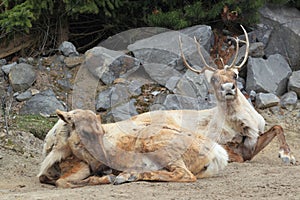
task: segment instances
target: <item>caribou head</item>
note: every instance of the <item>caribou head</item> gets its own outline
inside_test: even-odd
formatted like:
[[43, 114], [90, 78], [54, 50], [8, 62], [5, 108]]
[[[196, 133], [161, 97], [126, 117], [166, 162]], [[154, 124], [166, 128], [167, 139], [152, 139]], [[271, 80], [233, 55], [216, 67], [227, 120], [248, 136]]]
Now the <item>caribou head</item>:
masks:
[[[190, 66], [191, 65], [187, 62], [182, 50], [182, 42], [180, 37], [179, 39], [179, 43], [182, 57], [184, 65], [189, 69], [194, 72], [199, 74], [204, 73], [208, 81], [212, 86], [215, 92], [217, 100], [222, 102], [227, 101], [234, 101], [237, 97], [237, 85], [236, 81], [238, 76], [238, 71], [245, 63], [248, 57], [249, 49], [249, 42], [248, 35], [246, 31], [242, 25], [241, 26], [245, 35], [246, 40], [241, 40], [238, 38], [233, 38], [236, 43], [236, 52], [233, 60], [230, 65], [224, 65], [222, 58], [219, 58], [223, 64], [223, 69], [217, 69], [209, 66], [205, 60], [201, 51], [200, 44], [194, 36], [195, 42], [197, 46], [198, 53], [200, 57], [204, 64], [204, 66], [200, 71]], [[246, 49], [245, 53], [244, 58], [240, 65], [235, 65], [238, 56], [239, 48], [239, 43], [241, 42], [246, 44]]]

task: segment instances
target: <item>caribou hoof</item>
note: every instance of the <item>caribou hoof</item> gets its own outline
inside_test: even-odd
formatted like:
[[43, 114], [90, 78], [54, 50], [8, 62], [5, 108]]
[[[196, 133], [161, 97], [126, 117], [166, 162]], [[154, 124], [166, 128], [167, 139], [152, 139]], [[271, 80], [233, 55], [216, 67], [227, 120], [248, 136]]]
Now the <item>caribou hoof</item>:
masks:
[[137, 180], [137, 176], [132, 173], [122, 173], [118, 175], [115, 179], [113, 183], [115, 185], [124, 184], [122, 183], [132, 182], [136, 180]]
[[289, 153], [285, 152], [282, 148], [279, 152], [279, 158], [281, 158], [281, 159], [284, 163], [288, 164], [290, 163], [294, 165], [295, 163], [296, 165], [296, 160], [292, 153], [288, 152]]

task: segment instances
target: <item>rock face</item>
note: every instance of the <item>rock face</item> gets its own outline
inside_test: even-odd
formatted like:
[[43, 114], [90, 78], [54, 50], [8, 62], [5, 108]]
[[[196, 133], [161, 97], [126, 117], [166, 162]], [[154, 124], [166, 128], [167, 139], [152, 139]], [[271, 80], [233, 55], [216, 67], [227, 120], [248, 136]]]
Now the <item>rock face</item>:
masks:
[[299, 57], [300, 45], [300, 12], [297, 8], [279, 7], [274, 7], [268, 6], [270, 7], [265, 7], [260, 10], [261, 18], [261, 23], [268, 25], [273, 28], [272, 32], [266, 47], [265, 52], [267, 56], [278, 53], [284, 56], [290, 63], [293, 70], [300, 70], [300, 61]]
[[35, 82], [36, 78], [36, 73], [31, 65], [24, 63], [19, 63], [21, 64], [14, 65], [11, 69], [9, 73], [9, 80], [12, 87], [15, 92], [20, 91], [26, 90], [27, 89]]
[[289, 79], [288, 88], [291, 91], [295, 91], [299, 99], [300, 97], [300, 70], [298, 71], [294, 71]]
[[256, 96], [256, 102], [255, 100], [256, 107], [262, 109], [278, 105], [278, 104], [280, 100], [277, 96], [271, 93], [258, 93]]
[[20, 111], [20, 114], [39, 114], [50, 115], [55, 113], [56, 109], [65, 110], [66, 110], [65, 106], [57, 99], [53, 91], [51, 90], [46, 90], [37, 94], [27, 101]]
[[267, 60], [260, 58], [255, 58], [249, 57], [248, 61], [247, 70], [248, 70], [247, 77], [246, 89], [248, 92], [252, 90], [259, 92], [268, 92], [273, 93], [279, 96], [285, 93], [287, 89], [287, 85], [288, 79], [292, 72], [287, 61], [279, 54], [270, 56]]

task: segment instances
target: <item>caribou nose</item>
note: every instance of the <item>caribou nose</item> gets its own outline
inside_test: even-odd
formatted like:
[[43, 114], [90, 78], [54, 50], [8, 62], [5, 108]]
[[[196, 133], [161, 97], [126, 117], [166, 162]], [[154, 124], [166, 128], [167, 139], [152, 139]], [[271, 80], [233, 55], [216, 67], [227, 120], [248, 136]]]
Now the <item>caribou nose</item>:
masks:
[[224, 90], [230, 90], [235, 89], [235, 87], [233, 83], [225, 83], [221, 85], [221, 89]]

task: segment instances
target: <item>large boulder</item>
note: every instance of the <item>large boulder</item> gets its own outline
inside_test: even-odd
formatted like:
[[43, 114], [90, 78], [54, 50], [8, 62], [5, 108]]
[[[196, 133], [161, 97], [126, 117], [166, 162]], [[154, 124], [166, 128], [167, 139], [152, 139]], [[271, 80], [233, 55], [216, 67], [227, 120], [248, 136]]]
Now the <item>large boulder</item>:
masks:
[[173, 91], [177, 94], [194, 98], [199, 98], [203, 99], [207, 97], [208, 93], [208, 87], [209, 87], [204, 75], [205, 74], [196, 74], [196, 73], [189, 70], [180, 78], [174, 90]]
[[298, 9], [289, 7], [283, 7], [267, 6], [260, 10], [261, 19], [261, 23], [268, 25], [273, 28], [269, 40], [265, 49], [265, 53], [267, 56], [278, 53], [285, 56], [285, 57], [290, 63], [293, 70], [300, 70], [300, 61], [299, 57], [300, 45], [300, 12]]
[[[179, 95], [175, 94], [171, 94], [167, 95], [163, 103], [161, 105], [163, 106], [159, 109], [170, 110], [181, 110], [185, 109], [196, 110], [202, 110], [206, 109], [211, 108], [215, 105], [213, 104], [212, 104], [208, 101], [202, 99], [194, 98], [186, 96]], [[152, 108], [153, 110], [153, 105]]]
[[268, 93], [266, 92], [277, 94], [275, 95], [280, 96], [287, 91], [287, 85], [288, 79], [292, 72], [290, 67], [286, 60], [279, 54], [272, 55], [266, 60], [259, 58], [255, 58], [249, 57], [247, 67], [248, 74], [247, 72], [246, 90], [249, 91], [253, 90], [257, 92], [261, 92]]
[[106, 84], [111, 84], [115, 79], [120, 77], [121, 74], [132, 72], [136, 71], [140, 66], [140, 62], [136, 59], [129, 56], [122, 52], [110, 50], [102, 47], [94, 47], [86, 52], [85, 55], [86, 55], [86, 59], [84, 64], [89, 70], [92, 74]]
[[62, 102], [57, 99], [53, 91], [49, 89], [41, 92], [37, 94], [27, 101], [24, 106], [20, 109], [20, 114], [37, 114], [50, 115], [55, 113], [56, 109], [65, 110], [66, 110], [66, 108], [62, 103]]
[[143, 27], [139, 28], [127, 30], [112, 36], [103, 41], [96, 46], [101, 46], [105, 48], [117, 51], [125, 51], [127, 50], [127, 46], [133, 43], [138, 40], [144, 39], [163, 32], [169, 31], [169, 29], [158, 27]]
[[28, 64], [24, 63], [20, 63], [20, 64], [15, 65], [10, 69], [9, 76], [9, 80], [12, 87], [15, 92], [22, 91], [26, 90], [27, 89], [32, 86], [36, 79], [36, 73], [32, 66]]
[[198, 25], [190, 27], [180, 30], [180, 32], [188, 36], [193, 38], [196, 37], [196, 38], [207, 52], [210, 52], [210, 50], [214, 43], [214, 35], [210, 26], [204, 25]]
[[[183, 45], [183, 52], [189, 62], [193, 65], [204, 66], [199, 56], [197, 51], [197, 47], [193, 39], [185, 34], [183, 34], [177, 31], [171, 31], [163, 33], [141, 40], [137, 41], [134, 43], [128, 46], [128, 48], [134, 55], [137, 58], [143, 63], [154, 63], [163, 64], [167, 66], [172, 67], [180, 71], [184, 69], [184, 66], [182, 62], [180, 50], [179, 45], [179, 36], [181, 36]], [[201, 47], [205, 59], [209, 64], [210, 58], [207, 52]]]
[[293, 91], [296, 92], [296, 93], [299, 99], [300, 97], [300, 70], [298, 71], [294, 71], [289, 79], [288, 88], [289, 91]]

